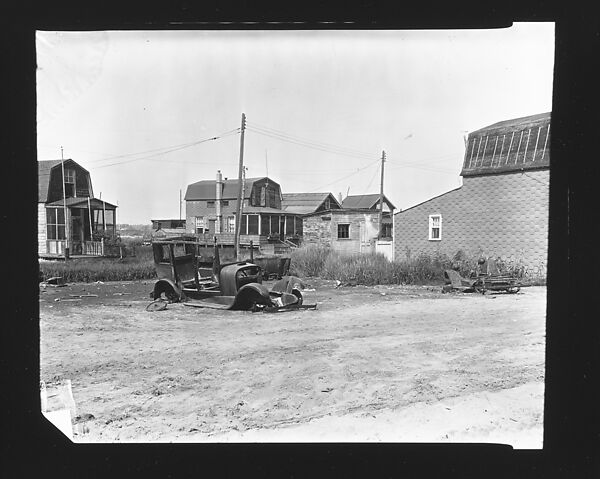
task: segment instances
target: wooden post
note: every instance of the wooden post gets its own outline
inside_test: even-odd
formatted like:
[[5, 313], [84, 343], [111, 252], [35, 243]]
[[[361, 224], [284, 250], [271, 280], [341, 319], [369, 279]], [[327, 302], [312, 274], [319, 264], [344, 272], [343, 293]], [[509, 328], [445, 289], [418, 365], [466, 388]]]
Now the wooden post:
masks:
[[240, 151], [239, 156], [238, 188], [238, 196], [237, 213], [235, 223], [234, 253], [237, 261], [239, 260], [239, 244], [241, 220], [243, 196], [242, 182], [243, 168], [244, 140], [246, 121], [245, 113], [242, 113], [241, 126]]
[[521, 144], [523, 135], [523, 131], [521, 131], [521, 133], [517, 150], [515, 158], [515, 164], [516, 164], [518, 160], [518, 156], [520, 149]]
[[538, 145], [541, 129], [541, 125], [538, 129], [538, 130], [535, 147], [534, 149], [533, 160], [531, 161], [535, 161], [535, 157], [537, 152]]
[[64, 254], [65, 260], [69, 258], [69, 237], [70, 229], [67, 206], [66, 203], [66, 197], [65, 174], [63, 152], [63, 148], [61, 145], [61, 161], [62, 179], [63, 201], [63, 209], [65, 225], [65, 243]]
[[546, 137], [544, 144], [543, 152], [541, 160], [542, 159], [544, 159], [547, 143], [549, 135], [550, 129], [550, 125], [548, 125], [548, 127]]
[[381, 239], [382, 222], [383, 214], [383, 199], [384, 177], [384, 165], [386, 156], [385, 151], [382, 151], [381, 166], [381, 171], [380, 192], [379, 201], [380, 205], [379, 212], [379, 222], [378, 220], [379, 225], [377, 239]]
[[496, 136], [495, 146], [494, 147], [493, 154], [490, 167], [493, 167], [493, 163], [496, 151], [498, 140], [498, 136]]
[[508, 150], [507, 151], [507, 157], [505, 161], [505, 165], [507, 164], [509, 159], [510, 153], [512, 146], [514, 138], [514, 136], [515, 132], [512, 132], [511, 139]]

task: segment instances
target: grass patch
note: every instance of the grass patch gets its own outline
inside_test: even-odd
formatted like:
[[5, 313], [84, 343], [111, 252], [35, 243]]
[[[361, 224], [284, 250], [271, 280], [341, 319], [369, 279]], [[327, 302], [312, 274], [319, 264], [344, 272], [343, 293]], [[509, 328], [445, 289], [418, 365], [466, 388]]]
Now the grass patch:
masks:
[[[460, 250], [451, 258], [443, 254], [428, 255], [423, 253], [404, 261], [390, 261], [382, 254], [373, 253], [367, 254], [344, 254], [319, 245], [307, 245], [292, 251], [290, 273], [302, 277], [317, 277], [349, 283], [369, 285], [382, 284], [441, 284], [445, 283], [444, 270], [455, 269], [465, 278], [476, 276], [479, 257], [468, 257]], [[526, 270], [522, 261], [497, 258], [496, 261], [500, 271], [520, 279], [526, 284], [535, 285], [545, 285], [545, 275], [541, 270]]]
[[122, 259], [116, 258], [92, 258], [72, 259], [67, 261], [61, 260], [40, 261], [39, 265], [40, 271], [40, 280], [46, 280], [52, 277], [62, 277], [68, 282], [122, 281], [152, 279], [156, 278], [156, 274], [152, 254], [152, 248], [148, 246], [136, 246], [135, 251], [135, 256], [127, 256]]

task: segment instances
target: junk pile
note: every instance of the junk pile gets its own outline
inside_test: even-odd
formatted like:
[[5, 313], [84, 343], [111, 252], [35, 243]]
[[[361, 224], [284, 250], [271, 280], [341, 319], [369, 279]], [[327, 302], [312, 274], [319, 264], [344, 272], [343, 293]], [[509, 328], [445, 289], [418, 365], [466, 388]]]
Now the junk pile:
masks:
[[446, 283], [442, 288], [442, 292], [458, 291], [463, 292], [478, 292], [484, 294], [489, 291], [495, 292], [518, 293], [523, 285], [519, 279], [509, 274], [502, 274], [499, 270], [495, 260], [488, 258], [480, 258], [478, 262], [476, 277], [472, 278], [464, 278], [456, 270], [445, 270], [444, 275]]

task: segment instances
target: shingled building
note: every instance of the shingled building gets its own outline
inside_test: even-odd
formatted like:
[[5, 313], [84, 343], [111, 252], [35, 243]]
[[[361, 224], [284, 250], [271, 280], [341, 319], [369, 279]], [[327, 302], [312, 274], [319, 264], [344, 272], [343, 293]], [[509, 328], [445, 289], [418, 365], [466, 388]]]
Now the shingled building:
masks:
[[458, 188], [397, 213], [394, 222], [394, 236], [395, 258], [401, 260], [423, 253], [431, 254], [440, 253], [453, 257], [460, 249], [468, 256], [489, 256], [522, 265], [532, 276], [546, 276], [547, 251], [551, 112], [496, 123], [469, 134], [461, 174], [464, 183]]

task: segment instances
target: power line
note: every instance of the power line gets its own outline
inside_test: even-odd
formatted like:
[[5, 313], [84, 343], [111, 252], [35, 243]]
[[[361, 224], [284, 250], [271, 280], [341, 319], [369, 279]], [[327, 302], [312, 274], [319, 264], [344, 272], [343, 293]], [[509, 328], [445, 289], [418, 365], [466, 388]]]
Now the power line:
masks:
[[374, 165], [379, 163], [380, 159], [377, 159], [373, 162], [372, 162], [366, 166], [358, 169], [352, 173], [343, 177], [337, 179], [327, 184], [321, 186], [311, 191], [312, 192], [316, 192], [321, 190], [321, 189], [336, 183], [352, 176]]
[[[135, 153], [131, 153], [119, 155], [110, 156], [90, 161], [90, 163], [94, 163], [113, 159], [124, 158], [156, 152], [159, 154], [164, 150], [180, 149], [195, 145], [203, 142], [208, 140], [202, 140], [167, 146], [143, 151]], [[214, 138], [222, 137], [235, 133], [239, 132], [239, 128], [234, 129], [224, 133]]]
[[197, 141], [190, 144], [186, 144], [175, 148], [150, 155], [126, 160], [109, 164], [102, 165], [90, 168], [94, 169], [98, 169], [127, 163], [144, 160], [148, 160], [158, 156], [177, 151], [204, 143], [209, 141], [213, 141], [219, 139], [224, 138], [233, 134], [233, 131], [225, 134]]
[[307, 142], [294, 140], [287, 137], [260, 130], [255, 127], [248, 126], [248, 130], [249, 130], [262, 135], [283, 141], [305, 147], [310, 148], [329, 153], [362, 159], [366, 159], [370, 160], [375, 158], [372, 156], [366, 156], [361, 154], [349, 153], [344, 151], [340, 151]]
[[346, 153], [362, 156], [372, 157], [372, 154], [367, 152], [362, 151], [346, 147], [342, 147], [328, 143], [309, 139], [305, 138], [268, 127], [263, 126], [252, 122], [250, 126], [264, 131], [270, 133], [284, 137], [301, 142], [308, 143], [325, 148], [335, 149], [333, 150], [348, 152]]

